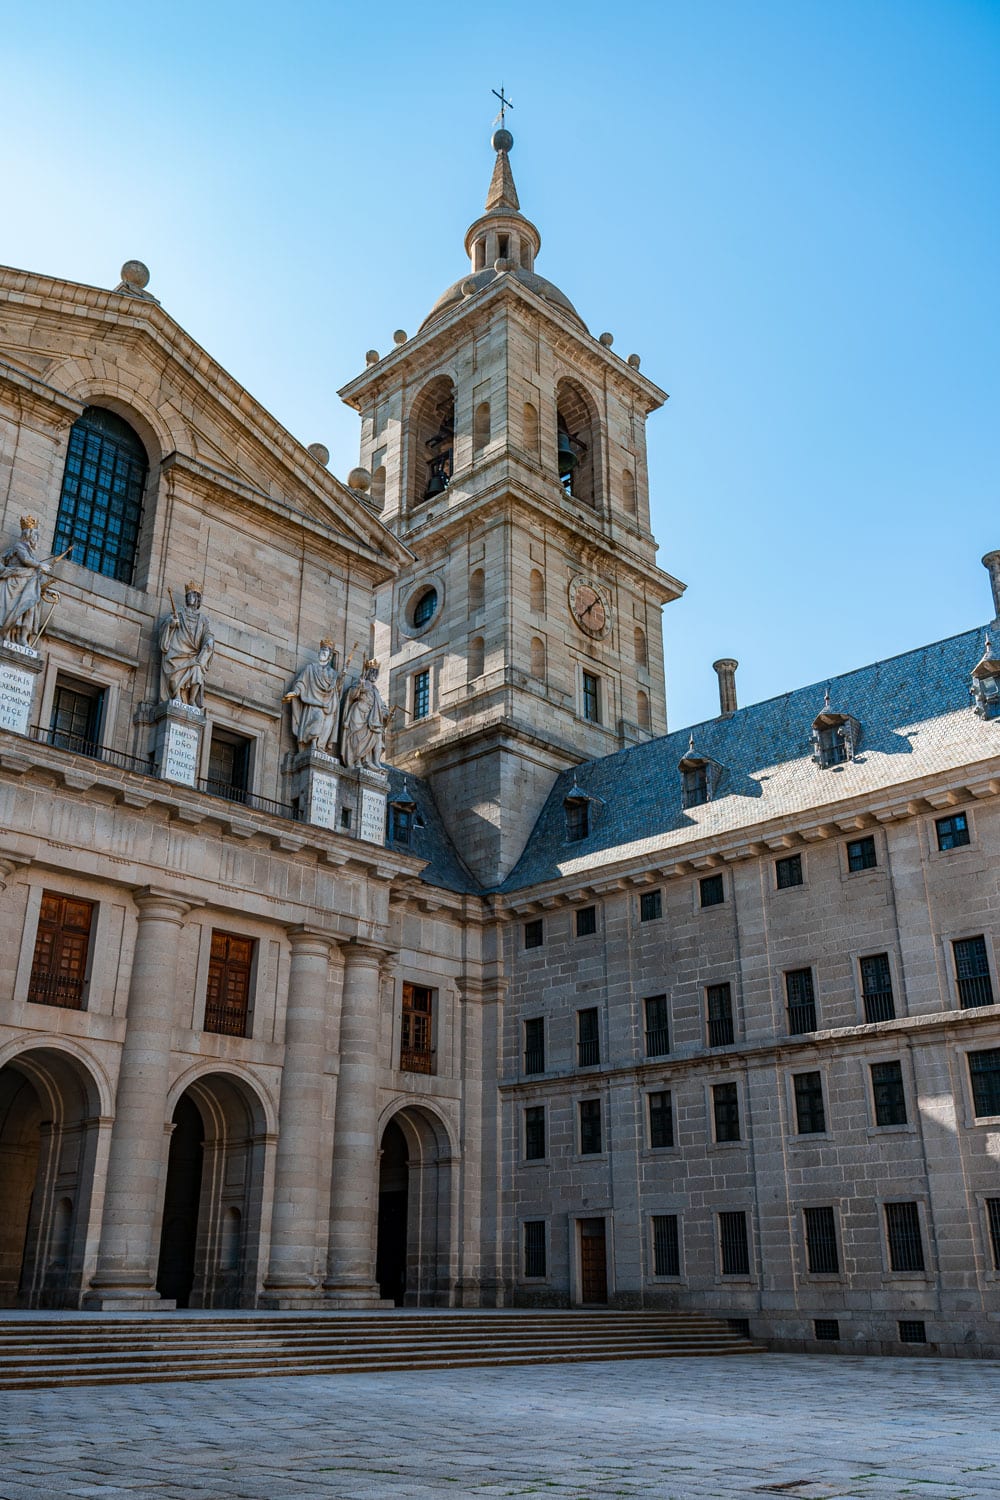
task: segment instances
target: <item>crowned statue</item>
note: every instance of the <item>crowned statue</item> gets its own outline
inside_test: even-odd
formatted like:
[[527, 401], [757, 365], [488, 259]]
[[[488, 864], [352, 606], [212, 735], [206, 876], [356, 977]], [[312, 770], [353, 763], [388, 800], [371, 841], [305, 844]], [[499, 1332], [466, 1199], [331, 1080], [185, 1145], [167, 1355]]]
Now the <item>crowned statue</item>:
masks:
[[347, 768], [357, 767], [381, 772], [385, 771], [382, 760], [386, 730], [391, 714], [382, 697], [377, 685], [379, 662], [373, 659], [365, 660], [361, 679], [350, 688], [344, 700], [341, 730], [341, 759]]
[[50, 572], [50, 564], [54, 559], [43, 559], [38, 556], [38, 520], [30, 514], [20, 517], [21, 537], [2, 556], [0, 570], [0, 643], [30, 649], [43, 627], [41, 618], [43, 602], [50, 602], [54, 607], [59, 595], [46, 587], [46, 579]]
[[203, 711], [206, 675], [214, 653], [215, 645], [209, 618], [201, 609], [202, 595], [200, 585], [193, 581], [186, 585], [184, 607], [178, 611], [170, 592], [172, 612], [161, 625], [159, 635], [163, 674], [166, 680], [169, 699]]
[[332, 640], [326, 638], [319, 642], [318, 660], [305, 666], [282, 701], [291, 704], [292, 729], [299, 751], [316, 751], [336, 760], [341, 701], [346, 674], [340, 667], [338, 654]]

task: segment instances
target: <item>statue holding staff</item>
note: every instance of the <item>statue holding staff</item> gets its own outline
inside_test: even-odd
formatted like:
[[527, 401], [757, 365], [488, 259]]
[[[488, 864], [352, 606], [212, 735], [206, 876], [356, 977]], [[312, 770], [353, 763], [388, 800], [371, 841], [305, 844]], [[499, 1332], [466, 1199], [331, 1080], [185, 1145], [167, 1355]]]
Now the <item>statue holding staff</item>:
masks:
[[377, 686], [379, 663], [376, 659], [365, 660], [361, 679], [350, 688], [344, 699], [341, 733], [341, 758], [346, 768], [358, 767], [384, 772], [382, 761], [386, 728], [391, 715]]
[[292, 729], [299, 751], [315, 750], [336, 759], [341, 698], [346, 677], [346, 668], [341, 671], [338, 654], [332, 640], [326, 638], [319, 642], [318, 660], [303, 668], [290, 690], [282, 698], [291, 705]]
[[162, 656], [162, 668], [167, 684], [169, 698], [200, 710], [204, 707], [203, 697], [207, 671], [214, 653], [215, 644], [208, 616], [201, 610], [202, 594], [198, 583], [191, 581], [186, 585], [184, 609], [178, 610], [169, 589], [172, 611], [159, 629], [159, 645]]
[[30, 514], [20, 517], [21, 537], [2, 556], [0, 570], [0, 642], [29, 648], [40, 633], [43, 602], [55, 602], [58, 596], [46, 588], [46, 579], [51, 570], [50, 563], [58, 559], [43, 559], [38, 556], [38, 520]]

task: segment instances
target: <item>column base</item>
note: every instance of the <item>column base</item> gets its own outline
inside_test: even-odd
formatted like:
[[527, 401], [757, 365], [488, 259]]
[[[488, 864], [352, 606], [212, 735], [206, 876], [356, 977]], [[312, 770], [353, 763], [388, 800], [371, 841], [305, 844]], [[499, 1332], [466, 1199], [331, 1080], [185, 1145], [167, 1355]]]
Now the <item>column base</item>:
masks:
[[175, 1299], [165, 1299], [154, 1293], [146, 1295], [139, 1293], [90, 1290], [82, 1300], [82, 1309], [88, 1311], [119, 1312], [171, 1312], [176, 1310], [177, 1306]]
[[381, 1297], [377, 1286], [345, 1285], [325, 1283], [323, 1305], [330, 1309], [363, 1309], [386, 1310], [395, 1309], [395, 1301]]
[[255, 1305], [262, 1310], [292, 1311], [299, 1310], [321, 1310], [327, 1305], [317, 1277], [284, 1276], [280, 1274], [267, 1279]]

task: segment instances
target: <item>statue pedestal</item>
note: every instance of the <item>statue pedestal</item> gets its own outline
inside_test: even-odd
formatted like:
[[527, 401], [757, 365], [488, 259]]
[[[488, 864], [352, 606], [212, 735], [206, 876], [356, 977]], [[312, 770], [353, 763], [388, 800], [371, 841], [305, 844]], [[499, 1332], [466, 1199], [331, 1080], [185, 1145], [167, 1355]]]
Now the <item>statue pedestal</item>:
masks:
[[289, 766], [292, 798], [297, 800], [303, 821], [334, 831], [340, 828], [340, 810], [338, 804], [340, 781], [343, 769], [339, 761], [315, 749], [296, 753]]
[[154, 757], [158, 774], [161, 778], [192, 787], [197, 783], [201, 761], [202, 744], [206, 721], [203, 711], [176, 700], [169, 700], [158, 705], [153, 714], [155, 729]]
[[4, 642], [0, 647], [0, 728], [26, 736], [31, 726], [36, 687], [44, 665], [44, 658], [32, 648]]

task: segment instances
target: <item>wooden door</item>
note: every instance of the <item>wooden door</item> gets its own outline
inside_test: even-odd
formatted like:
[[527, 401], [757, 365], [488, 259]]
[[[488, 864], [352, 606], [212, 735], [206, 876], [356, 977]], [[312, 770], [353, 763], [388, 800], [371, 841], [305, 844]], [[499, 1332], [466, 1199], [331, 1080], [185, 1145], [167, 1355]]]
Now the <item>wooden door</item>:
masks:
[[605, 1222], [603, 1218], [579, 1220], [581, 1268], [581, 1301], [585, 1304], [597, 1304], [606, 1305], [608, 1300]]

